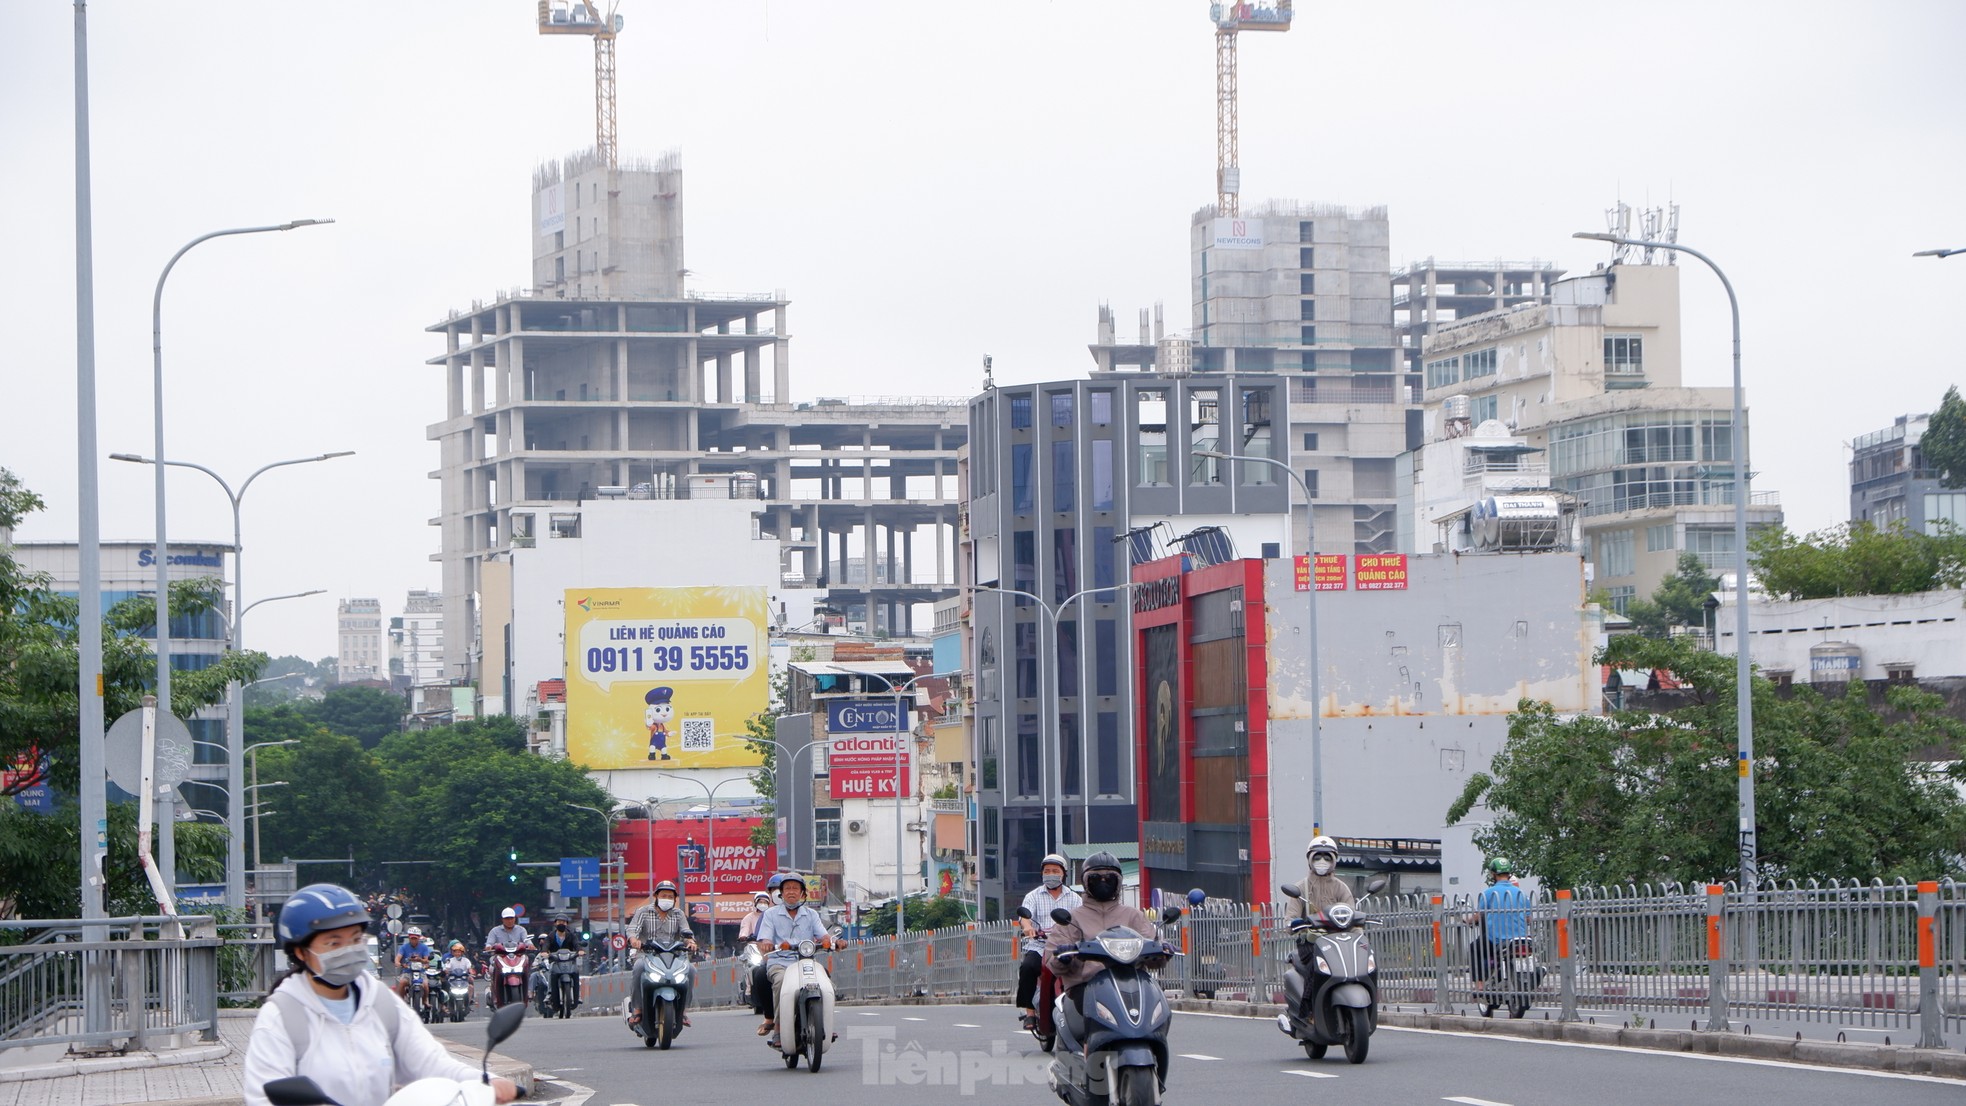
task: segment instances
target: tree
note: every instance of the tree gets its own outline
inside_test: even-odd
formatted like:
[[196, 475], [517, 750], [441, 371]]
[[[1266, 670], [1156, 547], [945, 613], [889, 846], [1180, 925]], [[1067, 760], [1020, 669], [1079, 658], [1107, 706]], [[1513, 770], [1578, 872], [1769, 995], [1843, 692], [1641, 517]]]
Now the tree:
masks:
[[245, 689], [244, 698], [247, 707], [269, 706], [298, 699], [307, 687], [323, 687], [333, 683], [336, 673], [335, 658], [329, 657], [317, 662], [310, 662], [296, 655], [287, 654], [272, 658], [265, 669], [272, 675]]
[[[908, 932], [918, 932], [960, 925], [970, 920], [967, 905], [957, 897], [939, 895], [924, 899], [915, 899], [910, 902], [906, 915]], [[868, 936], [893, 936], [895, 929], [895, 905], [891, 902], [862, 912], [861, 924]]]
[[1966, 488], [1966, 404], [1956, 385], [1948, 388], [1938, 409], [1931, 414], [1921, 439], [1920, 448], [1925, 465], [1936, 473], [1944, 488]]
[[[52, 918], [75, 917], [79, 909], [80, 817], [74, 801], [64, 801], [52, 815], [35, 814], [13, 802], [0, 800], [0, 889], [0, 917]], [[158, 907], [137, 858], [137, 803], [113, 803], [107, 807], [108, 831], [104, 903], [108, 916], [152, 915]], [[193, 822], [176, 826], [176, 860], [182, 872], [195, 880], [215, 882], [223, 878], [226, 849], [223, 827], [215, 823]], [[7, 931], [0, 931], [0, 944], [8, 943]]]
[[1654, 637], [1667, 637], [1675, 627], [1703, 627], [1706, 619], [1706, 603], [1719, 585], [1718, 577], [1708, 572], [1698, 555], [1690, 551], [1682, 551], [1674, 574], [1665, 578], [1648, 600], [1635, 600], [1627, 606], [1626, 615], [1639, 633]]
[[1753, 571], [1770, 595], [1797, 600], [1852, 595], [1905, 594], [1966, 585], [1966, 532], [1954, 531], [1934, 536], [1906, 529], [1901, 521], [1882, 531], [1867, 522], [1853, 522], [1797, 538], [1782, 527], [1764, 528], [1751, 537], [1749, 542]]
[[[1454, 825], [1485, 803], [1494, 820], [1475, 834], [1476, 844], [1557, 886], [1735, 878], [1738, 867], [1734, 660], [1699, 649], [1685, 638], [1661, 640], [1629, 636], [1615, 639], [1598, 659], [1621, 667], [1669, 669], [1693, 690], [1690, 705], [1662, 715], [1623, 711], [1611, 717], [1559, 717], [1548, 704], [1524, 700], [1511, 717], [1509, 736], [1487, 772], [1475, 775], [1446, 815]], [[1966, 806], [1954, 784], [1966, 776], [1957, 765], [1917, 759], [1935, 749], [1954, 762], [1966, 749], [1966, 728], [1946, 715], [1942, 699], [1912, 687], [1891, 688], [1886, 714], [1874, 711], [1863, 692], [1830, 697], [1802, 687], [1785, 699], [1757, 678], [1753, 690], [1759, 859], [1763, 879], [1891, 878], [1928, 879], [1960, 874], [1966, 847]]]
[[[321, 859], [354, 856], [358, 871], [372, 863], [382, 843], [374, 832], [383, 817], [387, 795], [382, 771], [374, 756], [352, 737], [303, 722], [296, 747], [266, 748], [257, 754], [261, 799], [277, 812], [260, 821], [265, 856]], [[282, 780], [286, 786], [276, 789], [268, 785]]]
[[401, 695], [376, 688], [358, 687], [338, 687], [328, 691], [317, 706], [317, 716], [322, 724], [332, 731], [357, 738], [364, 749], [374, 749], [387, 736], [401, 732], [407, 704]]
[[[776, 793], [776, 724], [785, 707], [789, 684], [789, 673], [782, 670], [771, 675], [769, 682], [770, 692], [767, 710], [746, 719], [747, 748], [761, 756], [761, 763], [749, 775], [749, 779], [758, 795], [763, 797], [760, 822], [750, 833], [749, 844], [759, 848], [774, 848], [777, 842]], [[788, 861], [781, 858], [781, 867], [787, 866]], [[797, 660], [808, 659], [798, 655]]]

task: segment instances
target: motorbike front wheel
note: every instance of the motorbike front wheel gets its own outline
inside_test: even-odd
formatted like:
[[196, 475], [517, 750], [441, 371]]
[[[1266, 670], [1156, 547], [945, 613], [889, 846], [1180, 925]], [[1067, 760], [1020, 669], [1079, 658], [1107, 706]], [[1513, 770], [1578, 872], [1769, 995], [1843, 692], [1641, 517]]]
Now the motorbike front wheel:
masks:
[[1367, 1058], [1371, 1029], [1370, 1011], [1364, 1008], [1348, 1007], [1343, 1010], [1345, 1022], [1345, 1038], [1343, 1044], [1346, 1059], [1353, 1064], [1360, 1064]]
[[1301, 1044], [1308, 1059], [1319, 1060], [1324, 1059], [1329, 1046], [1306, 1041]]
[[1156, 1071], [1149, 1067], [1125, 1067], [1118, 1070], [1116, 1092], [1111, 1099], [1113, 1106], [1154, 1106]]
[[823, 1020], [823, 999], [817, 996], [806, 999], [803, 1030], [808, 1069], [812, 1072], [818, 1072], [822, 1064], [823, 1050], [825, 1043], [822, 1037], [825, 1031]]

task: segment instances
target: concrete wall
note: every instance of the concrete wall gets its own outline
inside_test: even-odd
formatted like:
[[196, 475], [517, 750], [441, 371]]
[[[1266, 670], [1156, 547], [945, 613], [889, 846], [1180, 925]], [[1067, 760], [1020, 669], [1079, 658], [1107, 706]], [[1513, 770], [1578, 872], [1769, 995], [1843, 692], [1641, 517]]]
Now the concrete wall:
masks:
[[[1901, 595], [1856, 596], [1785, 602], [1752, 601], [1750, 611], [1750, 655], [1755, 665], [1764, 672], [1787, 670], [1797, 684], [1817, 682], [1811, 671], [1811, 647], [1835, 643], [1853, 645], [1861, 650], [1860, 667], [1835, 679], [1885, 680], [1888, 666], [1911, 665], [1918, 680], [1966, 676], [1966, 590], [1952, 589]], [[1730, 601], [1715, 613], [1718, 651], [1732, 656], [1735, 651], [1735, 615]], [[1732, 599], [1732, 593], [1722, 593], [1724, 601]]]
[[[1548, 701], [1562, 712], [1594, 712], [1599, 698], [1593, 654], [1601, 628], [1586, 608], [1582, 557], [1573, 553], [1408, 556], [1409, 583], [1405, 591], [1332, 591], [1316, 593], [1320, 651], [1325, 832], [1335, 836], [1441, 839], [1449, 892], [1468, 886], [1480, 863], [1467, 839], [1485, 814], [1478, 809], [1458, 830], [1445, 827], [1444, 813], [1474, 772], [1485, 771], [1507, 736], [1508, 715], [1523, 697]], [[1295, 591], [1291, 563], [1282, 559], [1265, 565], [1266, 621], [1269, 638], [1269, 724], [1271, 847], [1280, 880], [1301, 878], [1304, 846], [1312, 835], [1310, 659], [1306, 626], [1312, 593]]]

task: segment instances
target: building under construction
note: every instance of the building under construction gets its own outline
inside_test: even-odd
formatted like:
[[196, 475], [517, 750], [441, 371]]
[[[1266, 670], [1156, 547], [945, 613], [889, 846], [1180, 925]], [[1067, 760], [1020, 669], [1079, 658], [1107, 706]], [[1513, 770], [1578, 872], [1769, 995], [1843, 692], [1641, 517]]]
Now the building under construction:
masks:
[[686, 288], [679, 156], [610, 165], [591, 151], [537, 171], [532, 198], [533, 283], [455, 312], [427, 329], [444, 336], [443, 354], [428, 361], [444, 371], [447, 409], [427, 433], [440, 445], [441, 531], [446, 674], [453, 679], [478, 679], [480, 566], [511, 548], [577, 534], [579, 502], [595, 499], [755, 499], [755, 533], [780, 542], [780, 580], [744, 583], [822, 590], [838, 620], [881, 636], [926, 633], [928, 604], [955, 592], [956, 451], [967, 436], [967, 401], [926, 398], [792, 400], [786, 295], [782, 292], [719, 295]]

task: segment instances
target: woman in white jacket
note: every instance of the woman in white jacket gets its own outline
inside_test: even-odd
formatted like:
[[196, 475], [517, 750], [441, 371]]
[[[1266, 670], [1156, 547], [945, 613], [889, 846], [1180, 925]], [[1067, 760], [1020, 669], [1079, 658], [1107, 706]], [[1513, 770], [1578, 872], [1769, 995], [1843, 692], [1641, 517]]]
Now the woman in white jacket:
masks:
[[[344, 1106], [381, 1106], [397, 1086], [428, 1077], [476, 1081], [480, 1071], [454, 1058], [402, 1002], [370, 972], [364, 929], [372, 918], [360, 900], [343, 887], [319, 883], [297, 890], [280, 910], [275, 937], [296, 966], [270, 993], [255, 1022], [242, 1071], [246, 1106], [269, 1106], [262, 1087], [269, 1081], [295, 1075], [310, 1077], [327, 1095]], [[504, 1104], [517, 1097], [514, 1083], [498, 1077], [492, 1081], [497, 1101]]]

